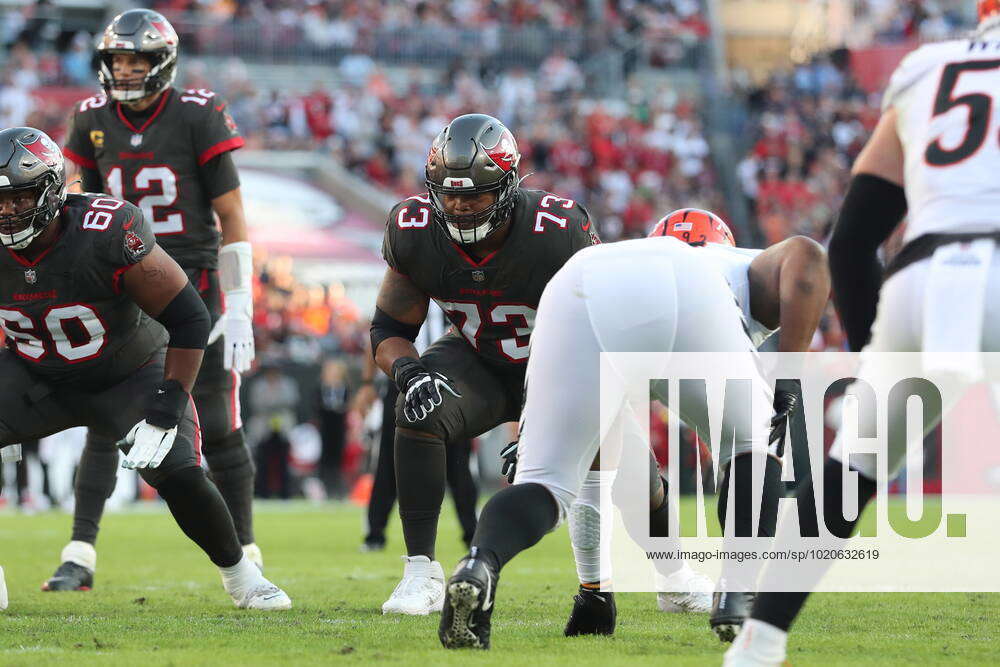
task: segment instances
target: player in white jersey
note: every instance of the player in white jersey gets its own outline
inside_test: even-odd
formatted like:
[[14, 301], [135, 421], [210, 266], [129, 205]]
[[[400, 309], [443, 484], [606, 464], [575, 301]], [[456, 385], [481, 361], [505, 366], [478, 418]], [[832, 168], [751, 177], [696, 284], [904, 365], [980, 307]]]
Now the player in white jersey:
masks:
[[[852, 167], [853, 176], [829, 248], [834, 297], [851, 349], [878, 352], [953, 352], [1000, 351], [1000, 258], [995, 245], [1000, 236], [1000, 183], [995, 176], [1000, 168], [1000, 110], [993, 102], [991, 92], [1000, 92], [1000, 1], [979, 0], [979, 27], [970, 38], [923, 46], [906, 57], [892, 77], [884, 98], [882, 115], [873, 135]], [[726, 657], [726, 665], [779, 665], [785, 660], [788, 630], [808, 597], [808, 593], [760, 593], [750, 616]], [[844, 505], [841, 478], [846, 457], [837, 438], [824, 468], [823, 506], [834, 511], [823, 517], [832, 534], [846, 540], [856, 524], [838, 515]], [[907, 214], [905, 245], [883, 273], [876, 251]], [[874, 495], [876, 469], [851, 462], [858, 475], [857, 517]], [[894, 477], [905, 457], [905, 445], [887, 451], [889, 475]], [[813, 491], [804, 487], [799, 493], [807, 498]]]
[[[460, 562], [449, 583], [438, 637], [447, 648], [488, 647], [497, 576], [503, 565], [569, 516], [605, 435], [600, 422], [601, 393], [610, 391], [612, 403], [619, 405], [615, 424], [633, 418], [633, 403], [648, 397], [629, 397], [622, 386], [600, 385], [600, 352], [745, 352], [746, 366], [732, 371], [758, 377], [753, 344], [744, 327], [744, 309], [768, 331], [781, 327], [780, 347], [803, 350], [813, 335], [828, 294], [825, 254], [817, 243], [802, 237], [787, 240], [752, 258], [737, 284], [749, 284], [734, 291], [726, 277], [738, 252], [720, 247], [693, 248], [677, 238], [665, 237], [622, 242], [589, 248], [575, 255], [553, 278], [543, 293], [532, 338], [515, 483], [493, 496], [482, 511], [470, 554]], [[769, 435], [766, 426], [737, 429], [734, 463], [746, 452], [768, 453]], [[814, 307], [787, 307], [789, 300], [807, 292]], [[770, 392], [757, 385], [755, 404], [770, 400]], [[668, 518], [664, 506], [651, 511], [651, 523]], [[743, 295], [743, 304], [734, 299], [735, 291]], [[566, 387], [572, 388], [573, 396], [567, 401]], [[740, 504], [734, 507], [739, 524]]]

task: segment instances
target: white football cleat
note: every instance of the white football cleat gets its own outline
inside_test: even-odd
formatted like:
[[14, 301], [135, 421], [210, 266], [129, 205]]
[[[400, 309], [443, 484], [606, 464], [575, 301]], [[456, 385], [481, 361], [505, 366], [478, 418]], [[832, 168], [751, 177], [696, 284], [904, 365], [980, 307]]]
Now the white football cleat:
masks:
[[259, 547], [255, 542], [242, 546], [243, 554], [261, 571], [263, 571], [263, 560], [262, 553]]
[[656, 572], [657, 602], [660, 610], [666, 613], [707, 613], [711, 611], [714, 586], [713, 582], [709, 577], [694, 570], [685, 564], [681, 569], [666, 577]]
[[403, 556], [405, 565], [403, 577], [392, 593], [390, 597], [382, 606], [382, 614], [390, 614], [427, 615], [433, 612], [442, 612], [445, 595], [444, 576], [441, 564], [437, 561], [432, 561], [425, 555], [411, 557]]
[[8, 596], [5, 581], [3, 568], [0, 566], [0, 611], [5, 610], [8, 606]]
[[282, 590], [261, 576], [261, 583], [247, 591], [241, 599], [233, 598], [235, 605], [239, 608], [271, 611], [280, 610], [287, 610], [292, 608], [292, 603], [288, 595]]
[[751, 619], [747, 619], [724, 657], [723, 667], [779, 667], [786, 664], [786, 656], [787, 632], [762, 621]]

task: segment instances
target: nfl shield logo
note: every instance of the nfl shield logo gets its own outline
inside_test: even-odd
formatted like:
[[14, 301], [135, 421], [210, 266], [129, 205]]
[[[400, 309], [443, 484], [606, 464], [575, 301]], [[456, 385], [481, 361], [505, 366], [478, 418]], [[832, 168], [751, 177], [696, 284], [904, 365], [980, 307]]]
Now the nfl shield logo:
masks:
[[143, 140], [143, 134], [133, 134], [130, 140], [131, 147], [136, 147], [140, 146]]
[[28, 284], [34, 284], [37, 279], [37, 275], [35, 270], [29, 268], [24, 271], [24, 275], [25, 279]]
[[479, 282], [483, 282], [485, 279], [485, 272], [481, 270], [473, 270], [472, 273], [472, 277], [474, 281]]

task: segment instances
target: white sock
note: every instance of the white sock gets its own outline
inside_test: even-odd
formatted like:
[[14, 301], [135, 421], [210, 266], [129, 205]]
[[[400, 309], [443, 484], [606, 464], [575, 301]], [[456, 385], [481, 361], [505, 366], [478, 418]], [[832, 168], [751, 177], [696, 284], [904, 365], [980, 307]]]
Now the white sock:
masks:
[[71, 562], [88, 569], [93, 573], [96, 569], [97, 556], [95, 547], [89, 543], [81, 541], [72, 541], [63, 548], [60, 556], [61, 562]]
[[260, 569], [244, 555], [235, 566], [219, 568], [225, 590], [234, 598], [241, 597], [253, 586], [259, 582], [261, 577]]
[[[607, 471], [591, 470], [587, 474], [578, 496], [570, 507], [569, 516], [569, 528], [579, 580], [583, 584], [600, 583], [610, 583], [612, 576], [610, 548], [612, 532], [612, 509], [611, 492], [617, 471]], [[602, 521], [602, 507], [605, 521]]]

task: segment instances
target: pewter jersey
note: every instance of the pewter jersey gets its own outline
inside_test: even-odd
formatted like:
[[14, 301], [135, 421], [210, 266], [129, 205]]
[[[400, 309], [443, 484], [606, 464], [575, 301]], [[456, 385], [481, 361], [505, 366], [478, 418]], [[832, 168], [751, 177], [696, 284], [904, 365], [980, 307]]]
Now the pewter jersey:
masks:
[[0, 324], [6, 337], [6, 344], [33, 373], [55, 385], [71, 383], [98, 390], [115, 384], [144, 364], [168, 342], [166, 329], [146, 315], [122, 289], [123, 274], [152, 251], [156, 243], [152, 229], [136, 206], [107, 196], [70, 194], [55, 224], [61, 224], [62, 232], [52, 246], [32, 263], [11, 250], [0, 251]]
[[220, 236], [211, 205], [211, 196], [200, 173], [201, 168], [219, 154], [239, 148], [244, 142], [226, 108], [226, 100], [209, 90], [181, 90], [167, 88], [142, 126], [136, 127], [129, 121], [118, 102], [110, 101], [103, 94], [78, 102], [67, 132], [64, 155], [79, 166], [97, 170], [108, 192], [140, 207], [156, 235], [158, 244], [185, 269], [216, 269]]
[[898, 134], [903, 147], [905, 160], [905, 190], [909, 212], [904, 240], [908, 241], [925, 234], [1000, 230], [1000, 138], [1000, 104], [992, 99], [1000, 90], [1000, 30], [993, 30], [976, 39], [957, 40], [925, 45], [908, 55], [893, 74], [883, 100], [883, 110], [896, 109]]
[[403, 274], [440, 306], [454, 326], [484, 359], [503, 364], [524, 364], [528, 357], [529, 341], [539, 300], [546, 284], [571, 256], [579, 250], [600, 242], [585, 208], [576, 202], [543, 191], [518, 189], [517, 200], [512, 210], [509, 236], [498, 250], [483, 259], [473, 259], [434, 222], [429, 199], [426, 193], [411, 197], [397, 204], [389, 214], [383, 245], [383, 256], [392, 269]]

